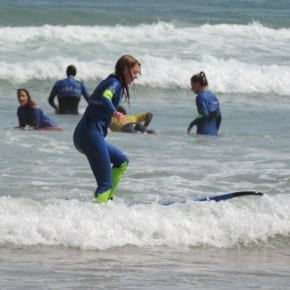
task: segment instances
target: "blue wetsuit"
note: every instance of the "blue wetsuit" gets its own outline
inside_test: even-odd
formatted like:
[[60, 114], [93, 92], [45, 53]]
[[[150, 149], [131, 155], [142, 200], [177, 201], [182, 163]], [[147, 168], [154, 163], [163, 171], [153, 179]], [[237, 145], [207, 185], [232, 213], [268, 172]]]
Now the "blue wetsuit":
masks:
[[76, 80], [72, 77], [68, 77], [64, 79], [57, 81], [54, 85], [48, 99], [49, 104], [56, 109], [57, 107], [53, 102], [56, 95], [58, 100], [58, 109], [57, 113], [62, 114], [78, 114], [78, 107], [80, 100], [82, 94], [88, 103], [89, 99], [89, 95], [87, 90], [85, 86], [80, 82]]
[[[112, 113], [116, 111], [116, 107], [118, 106], [122, 96], [123, 89], [120, 80], [114, 75], [110, 75], [98, 85], [90, 98], [89, 104], [82, 118], [75, 129], [73, 138], [76, 149], [86, 155], [98, 185], [95, 194], [96, 197], [101, 194], [110, 190], [114, 191], [119, 179], [118, 175], [116, 178], [118, 169], [122, 167], [122, 174], [128, 163], [128, 159], [120, 150], [106, 142], [104, 138], [107, 134], [107, 129], [111, 122]], [[113, 192], [108, 194], [108, 198], [112, 198]], [[111, 162], [113, 166], [111, 169]]]
[[216, 96], [212, 92], [208, 91], [201, 91], [196, 97], [196, 104], [199, 116], [194, 125], [197, 125], [197, 134], [209, 135], [216, 136], [218, 133], [222, 118], [221, 115], [219, 102]]
[[23, 128], [27, 125], [36, 129], [38, 129], [50, 127], [57, 127], [57, 124], [47, 116], [45, 115], [41, 109], [36, 107], [32, 107], [28, 105], [24, 106], [19, 106], [17, 112], [17, 114], [19, 122], [19, 128]]

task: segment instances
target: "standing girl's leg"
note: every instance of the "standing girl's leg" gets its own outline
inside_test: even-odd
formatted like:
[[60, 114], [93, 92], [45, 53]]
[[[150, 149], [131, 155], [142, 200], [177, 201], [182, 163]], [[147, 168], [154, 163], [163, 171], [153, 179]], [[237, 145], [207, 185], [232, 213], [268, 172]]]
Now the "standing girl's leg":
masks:
[[113, 163], [112, 170], [112, 187], [109, 198], [112, 198], [114, 194], [122, 176], [127, 168], [129, 161], [127, 157], [122, 151], [115, 147], [109, 144], [107, 144], [112, 165]]
[[[75, 146], [81, 153], [85, 154], [88, 160], [96, 180], [98, 186], [95, 192], [95, 200], [98, 202], [105, 202], [111, 198], [114, 193], [121, 178], [128, 165], [128, 158], [117, 148], [109, 144], [107, 144], [103, 136], [98, 132], [94, 130], [86, 130], [87, 134], [82, 134], [84, 131], [81, 126], [74, 136]], [[113, 166], [111, 169], [111, 162]]]
[[83, 152], [86, 156], [88, 160], [96, 180], [98, 186], [95, 192], [95, 197], [97, 201], [107, 201], [112, 187], [111, 166], [111, 162], [108, 148], [103, 136], [97, 132], [93, 132], [93, 134], [89, 134], [88, 138], [83, 138]]

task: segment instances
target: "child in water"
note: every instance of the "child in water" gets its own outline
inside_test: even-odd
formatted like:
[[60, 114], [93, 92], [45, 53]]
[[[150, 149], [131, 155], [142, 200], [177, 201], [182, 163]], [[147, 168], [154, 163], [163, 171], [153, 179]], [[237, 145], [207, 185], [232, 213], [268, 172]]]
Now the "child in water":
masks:
[[216, 136], [220, 127], [221, 121], [222, 120], [220, 108], [219, 101], [215, 95], [211, 91], [207, 90], [208, 82], [206, 76], [204, 72], [201, 72], [192, 76], [191, 81], [191, 86], [193, 93], [197, 94], [196, 99], [196, 104], [198, 113], [198, 117], [192, 121], [189, 125], [187, 129], [187, 133], [189, 134], [193, 126], [197, 125], [197, 134]]
[[17, 114], [19, 123], [19, 128], [24, 129], [28, 127], [34, 129], [49, 130], [53, 130], [62, 131], [64, 128], [59, 127], [55, 122], [45, 115], [41, 109], [37, 107], [37, 103], [32, 99], [28, 90], [24, 88], [17, 89], [17, 98], [20, 105], [17, 110]]

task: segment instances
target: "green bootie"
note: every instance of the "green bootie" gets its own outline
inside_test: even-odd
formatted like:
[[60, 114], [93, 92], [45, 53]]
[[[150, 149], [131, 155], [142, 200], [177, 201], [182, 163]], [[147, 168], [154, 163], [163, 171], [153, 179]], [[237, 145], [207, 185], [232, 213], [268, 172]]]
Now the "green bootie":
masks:
[[113, 189], [110, 189], [94, 197], [94, 201], [98, 203], [103, 203], [107, 202], [110, 198], [111, 190]]
[[109, 197], [109, 199], [112, 199], [118, 185], [122, 176], [127, 168], [128, 165], [127, 162], [123, 162], [120, 166], [121, 167], [113, 167], [112, 170], [112, 188]]

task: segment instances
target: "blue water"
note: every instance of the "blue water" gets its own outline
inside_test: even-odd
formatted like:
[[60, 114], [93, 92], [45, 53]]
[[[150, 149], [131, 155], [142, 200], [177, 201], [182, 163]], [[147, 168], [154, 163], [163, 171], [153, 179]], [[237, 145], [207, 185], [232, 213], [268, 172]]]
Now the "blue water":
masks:
[[[161, 1], [27, 1], [14, 1], [2, 0], [0, 11], [0, 181], [0, 289], [246, 289], [250, 288], [285, 289], [289, 286], [290, 182], [289, 126], [290, 94], [290, 27], [289, 23], [290, 1]], [[142, 74], [131, 88], [131, 106], [123, 104], [131, 114], [149, 111], [155, 115], [150, 127], [160, 132], [157, 136], [110, 133], [106, 139], [124, 151], [130, 159], [130, 165], [120, 184], [115, 201], [104, 205], [97, 205], [91, 202], [95, 183], [86, 159], [76, 151], [72, 143], [72, 134], [80, 116], [57, 116], [47, 102], [49, 91], [56, 80], [64, 77], [67, 64], [76, 64], [79, 76], [91, 92], [102, 78], [112, 72], [116, 60], [126, 52], [138, 57], [142, 65]], [[194, 99], [189, 83], [190, 77], [203, 69], [208, 76], [209, 87], [220, 98], [223, 117], [219, 138], [210, 138], [186, 134], [186, 128], [196, 114]], [[17, 106], [16, 91], [20, 87], [27, 87], [43, 111], [65, 128], [63, 132], [17, 131], [13, 127], [17, 125], [16, 110]], [[265, 197], [245, 197], [219, 203], [198, 203], [191, 200], [204, 196], [243, 190], [264, 191]], [[159, 200], [185, 200], [189, 203], [165, 207], [158, 204]], [[79, 110], [84, 111], [86, 104], [82, 99]]]

